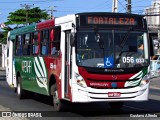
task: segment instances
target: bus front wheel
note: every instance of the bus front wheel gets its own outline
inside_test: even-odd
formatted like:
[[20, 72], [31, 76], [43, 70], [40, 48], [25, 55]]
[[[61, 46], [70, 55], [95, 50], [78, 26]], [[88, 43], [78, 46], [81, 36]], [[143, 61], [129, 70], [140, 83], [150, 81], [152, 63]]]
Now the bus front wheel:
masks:
[[22, 79], [19, 75], [17, 83], [17, 94], [19, 98], [20, 99], [24, 99], [25, 97], [24, 98], [25, 95], [24, 90], [22, 88], [22, 83], [21, 85], [22, 81]]
[[120, 110], [123, 106], [124, 102], [109, 102], [109, 105], [111, 109], [116, 110]]
[[63, 101], [58, 98], [58, 93], [56, 84], [54, 84], [53, 87], [53, 103], [54, 111], [63, 111], [64, 109], [64, 105]]

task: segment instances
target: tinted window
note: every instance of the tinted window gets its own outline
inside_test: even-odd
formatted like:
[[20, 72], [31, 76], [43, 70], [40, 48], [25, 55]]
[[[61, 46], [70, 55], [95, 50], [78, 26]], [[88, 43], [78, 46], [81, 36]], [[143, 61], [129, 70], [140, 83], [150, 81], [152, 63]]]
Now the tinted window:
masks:
[[30, 34], [25, 34], [25, 36], [23, 48], [23, 55], [30, 55], [30, 51], [31, 47], [30, 42]]
[[33, 34], [32, 45], [32, 54], [34, 55], [38, 54], [39, 50], [38, 37], [38, 32], [34, 32]]
[[44, 55], [48, 55], [49, 41], [49, 30], [43, 30], [41, 33], [41, 54]]
[[51, 30], [51, 45], [50, 43], [51, 53], [50, 51], [51, 55], [57, 55], [57, 54], [60, 49], [60, 43], [61, 31], [60, 27], [58, 27]]
[[15, 38], [17, 39], [16, 42], [17, 40], [16, 45], [16, 51], [15, 52], [17, 56], [21, 56], [22, 54], [22, 47], [23, 37], [20, 35]]

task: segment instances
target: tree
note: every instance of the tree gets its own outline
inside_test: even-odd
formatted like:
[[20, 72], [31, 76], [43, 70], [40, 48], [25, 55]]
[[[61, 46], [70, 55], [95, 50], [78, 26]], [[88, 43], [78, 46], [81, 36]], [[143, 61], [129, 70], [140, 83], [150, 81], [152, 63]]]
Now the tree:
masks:
[[26, 24], [26, 12], [28, 13], [28, 17], [27, 20], [29, 24], [36, 22], [38, 22], [42, 20], [43, 18], [43, 20], [47, 19], [49, 15], [47, 13], [45, 10], [42, 10], [38, 7], [34, 7], [36, 8], [28, 9], [30, 10], [20, 9], [14, 12], [10, 12], [9, 14], [10, 14], [7, 18], [9, 19], [7, 19], [8, 21], [4, 23], [7, 25], [17, 25], [17, 26], [21, 24]]
[[26, 12], [28, 12], [28, 24], [39, 22], [39, 21], [48, 19], [49, 17], [47, 16], [49, 16], [45, 10], [41, 10], [39, 7], [35, 7], [35, 8], [30, 9], [26, 11], [25, 9], [19, 9], [14, 12], [10, 12], [8, 18], [7, 16], [7, 20], [4, 24], [9, 27], [3, 28], [3, 31], [0, 36], [0, 43], [6, 43], [7, 37], [7, 35], [8, 31], [12, 30], [9, 26], [9, 25], [13, 25], [17, 27], [19, 26], [17, 25], [25, 25], [26, 23]]
[[3, 31], [0, 33], [0, 43], [6, 44], [7, 42], [7, 37], [8, 31], [13, 30], [9, 27], [5, 27], [4, 29], [3, 27]]

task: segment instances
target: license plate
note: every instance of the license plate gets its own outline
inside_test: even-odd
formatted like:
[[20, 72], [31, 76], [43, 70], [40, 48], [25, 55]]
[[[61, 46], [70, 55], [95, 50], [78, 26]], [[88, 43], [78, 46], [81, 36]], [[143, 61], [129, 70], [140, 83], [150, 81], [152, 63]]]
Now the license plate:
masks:
[[120, 97], [121, 95], [121, 93], [119, 92], [108, 92], [108, 97]]

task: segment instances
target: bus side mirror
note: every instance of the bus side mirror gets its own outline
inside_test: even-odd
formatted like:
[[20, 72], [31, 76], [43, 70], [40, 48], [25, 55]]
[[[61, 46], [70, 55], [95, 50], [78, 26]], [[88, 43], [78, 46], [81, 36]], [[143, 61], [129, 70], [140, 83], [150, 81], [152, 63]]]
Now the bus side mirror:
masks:
[[70, 38], [70, 44], [71, 46], [75, 46], [75, 33], [71, 33]]

